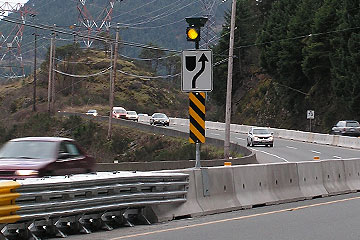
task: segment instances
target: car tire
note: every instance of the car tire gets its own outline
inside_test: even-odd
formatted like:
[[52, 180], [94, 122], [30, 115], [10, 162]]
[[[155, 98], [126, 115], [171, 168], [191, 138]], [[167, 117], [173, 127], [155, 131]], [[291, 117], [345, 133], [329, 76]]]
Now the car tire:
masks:
[[268, 145], [271, 147], [273, 147], [273, 144]]
[[248, 140], [247, 141], [247, 146], [250, 146], [250, 144]]
[[255, 146], [252, 140], [251, 139], [251, 143], [250, 146], [253, 147]]

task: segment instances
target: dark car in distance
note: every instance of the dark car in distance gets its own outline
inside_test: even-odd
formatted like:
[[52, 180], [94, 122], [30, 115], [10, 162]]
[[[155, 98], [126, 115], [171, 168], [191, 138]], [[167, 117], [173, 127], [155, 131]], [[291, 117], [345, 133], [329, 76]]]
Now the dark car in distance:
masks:
[[19, 179], [31, 177], [39, 177], [57, 175], [65, 175], [83, 173], [87, 173], [95, 171], [95, 159], [84, 152], [73, 139], [57, 137], [27, 137], [10, 140], [0, 148], [0, 179]]
[[331, 134], [349, 136], [360, 136], [360, 125], [358, 121], [352, 120], [341, 120], [343, 121], [338, 121], [336, 125], [332, 127]]

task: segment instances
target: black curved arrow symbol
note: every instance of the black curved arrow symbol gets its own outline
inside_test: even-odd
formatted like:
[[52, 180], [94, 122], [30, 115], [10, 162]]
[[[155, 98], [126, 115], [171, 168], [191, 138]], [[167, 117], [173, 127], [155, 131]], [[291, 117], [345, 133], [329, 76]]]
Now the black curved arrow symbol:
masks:
[[202, 62], [202, 66], [199, 72], [193, 77], [192, 82], [192, 88], [195, 88], [196, 84], [196, 81], [199, 76], [204, 72], [205, 68], [205, 62], [208, 62], [208, 60], [204, 53], [203, 53], [198, 62]]

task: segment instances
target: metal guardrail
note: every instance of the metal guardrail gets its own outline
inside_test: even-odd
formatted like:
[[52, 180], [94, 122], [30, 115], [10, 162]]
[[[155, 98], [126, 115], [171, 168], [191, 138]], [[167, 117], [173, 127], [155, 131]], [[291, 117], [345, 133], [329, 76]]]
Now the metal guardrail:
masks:
[[146, 223], [151, 223], [142, 212], [147, 206], [171, 203], [185, 203], [188, 185], [188, 174], [137, 172], [100, 172], [95, 174], [74, 175], [72, 176], [29, 179], [14, 181], [0, 181], [0, 216], [1, 230], [0, 239], [14, 239], [27, 238], [40, 239], [41, 234], [66, 236], [68, 229], [89, 233], [93, 227], [111, 229], [117, 224], [133, 225], [133, 219]]

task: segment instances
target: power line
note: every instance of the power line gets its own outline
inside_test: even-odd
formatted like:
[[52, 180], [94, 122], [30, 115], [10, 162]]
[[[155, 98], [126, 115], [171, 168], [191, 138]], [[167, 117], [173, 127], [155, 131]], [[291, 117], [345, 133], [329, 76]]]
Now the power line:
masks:
[[[18, 21], [20, 20], [12, 20], [11, 18], [7, 17], [7, 18], [2, 20], [4, 21], [16, 24], [23, 24], [23, 25], [39, 29], [44, 30], [52, 31], [59, 34], [70, 35], [75, 35], [80, 37], [84, 37], [91, 38], [91, 39], [105, 42], [114, 42], [114, 40], [112, 39], [102, 37], [98, 36], [86, 36], [80, 33], [78, 33], [70, 32], [61, 28], [54, 28], [53, 26], [43, 25], [45, 24], [37, 25], [30, 23], [22, 23]], [[120, 41], [119, 43], [123, 44], [123, 45], [142, 48], [148, 49], [165, 51], [170, 52], [180, 53], [181, 51], [176, 50], [172, 49], [163, 48], [150, 46], [145, 44], [137, 43], [126, 41]]]
[[142, 78], [155, 79], [160, 78], [167, 79], [165, 78], [175, 77], [181, 75], [181, 73], [179, 73], [172, 75], [155, 76], [145, 76], [128, 73], [120, 70], [116, 70], [119, 72], [126, 75], [135, 77]]

